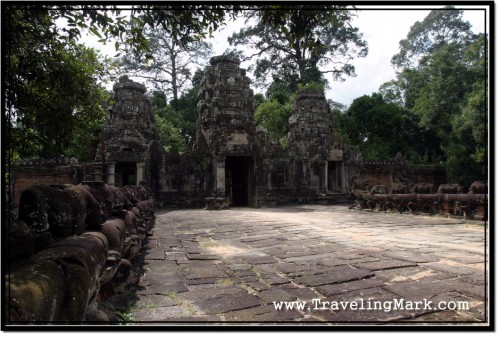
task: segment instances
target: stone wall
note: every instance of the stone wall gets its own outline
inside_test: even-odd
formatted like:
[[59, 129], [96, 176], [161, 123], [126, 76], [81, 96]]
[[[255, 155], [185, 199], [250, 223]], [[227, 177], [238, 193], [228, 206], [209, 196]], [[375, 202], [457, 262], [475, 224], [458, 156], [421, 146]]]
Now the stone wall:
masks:
[[384, 185], [389, 188], [394, 184], [404, 184], [413, 185], [417, 183], [430, 183], [438, 186], [447, 182], [446, 179], [445, 169], [437, 166], [414, 166], [412, 165], [398, 153], [394, 160], [368, 161], [362, 161], [359, 177], [362, 178], [368, 179], [370, 185]]
[[154, 224], [154, 203], [152, 192], [146, 185], [117, 188], [98, 182], [84, 182], [78, 185], [33, 185], [22, 193], [18, 219], [11, 216], [7, 224], [8, 245], [7, 256], [9, 263], [5, 280], [7, 324], [102, 322], [117, 320], [117, 314], [108, 303], [116, 296], [137, 283], [140, 275], [139, 264], [139, 252], [149, 230]]
[[69, 158], [61, 157], [53, 159], [28, 159], [20, 161], [11, 166], [9, 170], [10, 174], [9, 190], [11, 195], [7, 197], [12, 208], [18, 208], [21, 192], [35, 184], [77, 184], [83, 180], [85, 172], [83, 168], [75, 158]]

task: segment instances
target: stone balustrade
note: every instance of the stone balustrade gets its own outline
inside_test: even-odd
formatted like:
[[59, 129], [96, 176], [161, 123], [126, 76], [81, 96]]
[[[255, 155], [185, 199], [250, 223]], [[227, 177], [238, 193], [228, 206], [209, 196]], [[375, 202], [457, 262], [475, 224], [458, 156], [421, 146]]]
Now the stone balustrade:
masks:
[[10, 220], [8, 243], [9, 266], [5, 283], [8, 324], [47, 323], [101, 322], [113, 320], [116, 316], [105, 303], [114, 295], [125, 291], [140, 279], [133, 263], [137, 264], [142, 245], [155, 220], [153, 194], [146, 184], [118, 188], [99, 182], [83, 182], [78, 185], [35, 185], [22, 192], [18, 218]]

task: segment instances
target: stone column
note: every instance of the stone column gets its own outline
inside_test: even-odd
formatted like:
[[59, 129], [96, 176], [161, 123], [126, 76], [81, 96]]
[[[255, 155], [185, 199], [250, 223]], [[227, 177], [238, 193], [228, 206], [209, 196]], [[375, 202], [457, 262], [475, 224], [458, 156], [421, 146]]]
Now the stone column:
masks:
[[107, 166], [107, 184], [113, 186], [115, 186], [115, 163], [108, 163]]
[[140, 162], [136, 163], [136, 185], [138, 186], [140, 181], [142, 181], [145, 179], [144, 172], [145, 163], [143, 162]]
[[329, 191], [328, 190], [328, 165], [329, 167], [328, 162], [329, 161], [325, 161], [324, 176], [324, 185], [323, 187], [325, 192]]
[[216, 190], [218, 195], [224, 196], [225, 194], [225, 161], [218, 161], [216, 167]]

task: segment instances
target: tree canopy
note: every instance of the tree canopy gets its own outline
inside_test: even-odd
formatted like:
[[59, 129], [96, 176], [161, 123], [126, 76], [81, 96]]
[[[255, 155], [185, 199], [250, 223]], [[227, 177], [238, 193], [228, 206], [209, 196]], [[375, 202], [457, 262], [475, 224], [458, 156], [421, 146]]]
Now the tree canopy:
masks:
[[339, 80], [346, 76], [351, 76], [355, 74], [354, 67], [350, 62], [354, 57], [363, 57], [367, 55], [368, 49], [357, 28], [353, 28], [350, 24], [353, 13], [342, 6], [327, 4], [323, 5], [264, 5], [255, 10], [246, 12], [248, 27], [242, 29], [227, 39], [231, 45], [243, 45], [248, 48], [256, 49], [256, 53], [247, 57], [246, 59], [256, 58], [254, 73], [256, 79], [264, 83], [271, 72], [274, 76], [274, 70], [283, 66], [288, 67], [288, 75], [296, 78], [303, 84], [310, 82], [322, 82], [324, 74], [331, 73], [334, 79]]
[[487, 153], [486, 131], [487, 117], [487, 39], [484, 34], [473, 34], [469, 23], [462, 20], [463, 11], [447, 7], [443, 9], [434, 10], [421, 22], [415, 23], [411, 28], [407, 38], [400, 42], [400, 52], [393, 57], [392, 61], [397, 70], [397, 78], [381, 86], [381, 92], [386, 100], [399, 104], [405, 109], [419, 132], [432, 142], [414, 144], [420, 155], [425, 157], [429, 163], [441, 164], [446, 167], [448, 180], [468, 184], [475, 179], [483, 179], [486, 173]]
[[89, 159], [84, 150], [73, 148], [77, 144], [74, 140], [80, 138], [80, 147], [89, 147], [87, 134], [96, 132], [105, 115], [101, 104], [106, 100], [107, 94], [102, 86], [98, 83], [98, 79], [104, 76], [105, 69], [94, 51], [73, 41], [59, 40], [60, 33], [47, 10], [9, 10], [4, 59], [2, 63], [6, 66], [4, 92], [6, 100], [6, 123], [11, 141], [8, 150], [11, 159], [34, 156], [51, 157], [64, 154], [68, 151], [81, 154], [82, 159]]

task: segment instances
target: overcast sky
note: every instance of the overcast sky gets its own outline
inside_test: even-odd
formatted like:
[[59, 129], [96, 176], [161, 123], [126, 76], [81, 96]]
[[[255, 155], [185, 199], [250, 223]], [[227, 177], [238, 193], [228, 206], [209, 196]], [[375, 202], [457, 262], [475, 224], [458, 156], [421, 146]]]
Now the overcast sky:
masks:
[[[349, 78], [343, 82], [333, 82], [329, 74], [325, 74], [330, 82], [330, 88], [326, 93], [326, 97], [349, 106], [355, 98], [365, 95], [370, 95], [379, 89], [380, 85], [395, 78], [395, 74], [390, 62], [391, 58], [399, 51], [399, 41], [405, 38], [413, 24], [418, 21], [422, 21], [430, 12], [430, 6], [422, 7], [414, 6], [396, 9], [384, 9], [380, 6], [357, 6], [356, 16], [353, 20], [352, 25], [358, 28], [367, 42], [369, 51], [367, 57], [353, 60], [357, 76]], [[230, 46], [226, 39], [235, 31], [239, 31], [244, 25], [244, 19], [240, 19], [235, 22], [228, 22], [226, 27], [219, 31], [214, 33], [214, 37], [210, 41], [213, 46], [214, 55], [220, 55]], [[485, 7], [477, 6], [463, 6], [464, 14], [464, 20], [471, 22], [474, 33], [485, 32]], [[104, 47], [95, 42], [97, 38], [85, 38], [84, 41], [91, 46], [111, 56], [115, 54], [113, 42]], [[248, 68], [249, 62], [241, 64], [241, 68]], [[259, 92], [257, 88], [253, 88], [255, 92]], [[141, 83], [140, 79], [135, 79]]]
[[[333, 82], [330, 75], [326, 74], [331, 88], [326, 93], [326, 97], [346, 105], [351, 105], [352, 100], [363, 95], [370, 95], [378, 90], [380, 85], [395, 78], [395, 74], [390, 62], [391, 58], [399, 51], [399, 41], [406, 37], [412, 25], [417, 21], [421, 21], [430, 13], [430, 9], [410, 10], [385, 10], [375, 6], [357, 6], [361, 10], [356, 11], [356, 16], [353, 20], [352, 25], [358, 28], [367, 42], [369, 51], [367, 57], [353, 60], [356, 70], [357, 77], [351, 77], [343, 82]], [[232, 23], [226, 28], [219, 32], [215, 38], [211, 40], [216, 55], [221, 54], [228, 48], [227, 37], [231, 35], [233, 31], [239, 31], [243, 25], [244, 19], [237, 22]], [[467, 8], [476, 8], [464, 10], [464, 19], [472, 24], [474, 33], [484, 32], [485, 22], [485, 10], [477, 10], [478, 6], [471, 7]], [[249, 62], [241, 64], [243, 68], [248, 67]], [[411, 8], [418, 8], [417, 5]]]

